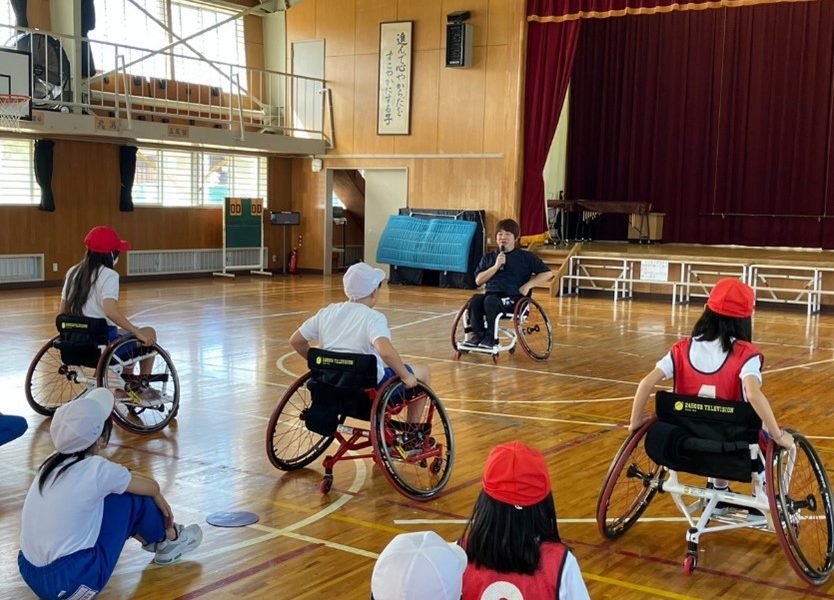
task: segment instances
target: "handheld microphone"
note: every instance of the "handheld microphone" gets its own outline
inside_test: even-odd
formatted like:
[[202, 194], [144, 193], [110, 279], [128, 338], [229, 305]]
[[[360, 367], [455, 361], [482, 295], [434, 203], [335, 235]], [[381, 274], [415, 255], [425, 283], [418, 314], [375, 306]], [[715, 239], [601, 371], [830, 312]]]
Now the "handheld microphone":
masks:
[[[501, 254], [505, 254], [505, 247], [502, 245], [499, 246], [499, 251]], [[499, 267], [499, 271], [503, 270], [505, 266], [505, 264], [503, 264]]]

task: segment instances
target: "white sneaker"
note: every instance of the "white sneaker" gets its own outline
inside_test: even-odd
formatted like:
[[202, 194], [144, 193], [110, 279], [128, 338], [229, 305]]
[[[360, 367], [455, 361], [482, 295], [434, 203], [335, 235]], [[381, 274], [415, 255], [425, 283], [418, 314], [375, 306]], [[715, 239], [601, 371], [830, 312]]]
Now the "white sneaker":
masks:
[[200, 545], [203, 536], [201, 528], [198, 524], [193, 524], [186, 527], [175, 523], [175, 529], [177, 533], [177, 538], [173, 540], [167, 540], [160, 542], [155, 545], [155, 553], [154, 562], [163, 565], [170, 564], [176, 561], [186, 553], [195, 549]]

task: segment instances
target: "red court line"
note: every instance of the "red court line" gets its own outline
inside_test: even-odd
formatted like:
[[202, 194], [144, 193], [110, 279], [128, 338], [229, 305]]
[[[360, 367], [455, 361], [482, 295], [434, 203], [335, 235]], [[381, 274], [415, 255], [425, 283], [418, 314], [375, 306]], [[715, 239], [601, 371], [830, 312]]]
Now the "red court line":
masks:
[[292, 559], [299, 557], [323, 546], [323, 544], [310, 544], [308, 545], [286, 553], [264, 562], [197, 589], [175, 598], [174, 600], [192, 600], [213, 592], [270, 568]]

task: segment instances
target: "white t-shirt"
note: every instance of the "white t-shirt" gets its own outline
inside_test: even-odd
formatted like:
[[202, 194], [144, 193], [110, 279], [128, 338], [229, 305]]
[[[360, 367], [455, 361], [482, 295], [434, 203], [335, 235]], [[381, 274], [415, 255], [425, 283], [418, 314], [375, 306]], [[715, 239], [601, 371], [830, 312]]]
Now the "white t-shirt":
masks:
[[[694, 368], [705, 373], [714, 373], [724, 364], [727, 354], [723, 349], [720, 339], [708, 341], [692, 339], [690, 346], [689, 357]], [[739, 377], [742, 381], [748, 376], [755, 376], [760, 383], [762, 379], [761, 368], [762, 364], [760, 356], [753, 356], [742, 367]], [[664, 373], [666, 379], [673, 377], [674, 371], [671, 353], [667, 353], [661, 360], [656, 363], [656, 367]]]
[[[98, 275], [91, 288], [88, 298], [82, 308], [82, 312], [83, 316], [91, 318], [106, 318], [103, 306], [103, 302], [105, 298], [110, 298], [116, 300], [119, 298], [119, 274], [114, 270], [101, 265], [98, 271]], [[67, 273], [61, 295], [62, 300], [67, 300], [69, 293], [69, 283], [74, 272], [78, 265], [74, 265]], [[107, 319], [108, 324], [115, 326], [115, 323]]]
[[361, 303], [355, 302], [344, 302], [330, 305], [319, 310], [317, 314], [305, 321], [299, 328], [301, 334], [309, 343], [317, 339], [321, 348], [329, 351], [375, 355], [377, 359], [377, 381], [381, 381], [384, 375], [384, 362], [372, 343], [382, 337], [390, 339], [391, 335], [385, 315]]
[[568, 552], [562, 572], [559, 591], [559, 600], [590, 600], [588, 592], [580, 571], [578, 563], [572, 552]]
[[24, 557], [32, 564], [40, 568], [60, 558], [81, 550], [93, 547], [98, 539], [102, 522], [104, 499], [107, 495], [124, 493], [131, 480], [131, 473], [127, 468], [97, 455], [91, 455], [72, 465], [56, 480], [55, 475], [61, 467], [56, 467], [45, 483], [42, 494], [38, 488], [38, 474], [29, 489], [22, 510], [20, 544]]

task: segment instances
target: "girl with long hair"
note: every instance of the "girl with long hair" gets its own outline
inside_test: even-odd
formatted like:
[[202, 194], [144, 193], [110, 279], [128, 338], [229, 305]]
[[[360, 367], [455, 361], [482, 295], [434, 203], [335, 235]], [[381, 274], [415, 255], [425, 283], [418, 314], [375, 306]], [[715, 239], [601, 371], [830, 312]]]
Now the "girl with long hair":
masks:
[[169, 564], [200, 545], [203, 536], [199, 525], [182, 526], [174, 522], [172, 510], [154, 479], [136, 473], [99, 455], [108, 444], [112, 427], [113, 395], [107, 388], [94, 388], [56, 410], [50, 426], [50, 434], [56, 450], [41, 466], [28, 492], [23, 506], [18, 564], [22, 578], [38, 597], [46, 599], [92, 598], [103, 589], [111, 576], [127, 539], [133, 537], [148, 551], [154, 553], [154, 563]]
[[461, 540], [469, 559], [463, 580], [463, 600], [487, 600], [491, 598], [585, 600], [589, 598], [577, 561], [568, 547], [561, 542], [547, 464], [543, 454], [518, 441], [496, 446], [490, 453], [483, 473], [483, 486]]
[[[121, 239], [114, 229], [104, 226], [96, 226], [90, 230], [84, 240], [86, 251], [84, 259], [69, 269], [66, 275], [62, 291], [59, 312], [67, 315], [106, 319], [108, 324], [108, 342], [120, 337], [119, 328], [132, 334], [146, 347], [156, 344], [156, 331], [151, 327], [137, 327], [121, 311], [118, 306], [119, 292], [119, 274], [114, 268], [121, 253], [128, 251], [131, 247], [127, 241]], [[153, 367], [154, 358], [152, 356], [140, 362], [140, 372], [148, 375]], [[151, 387], [145, 393], [156, 393]]]
[[[674, 382], [674, 393], [713, 398], [729, 401], [749, 402], [761, 420], [766, 431], [781, 447], [790, 448], [793, 444], [793, 436], [780, 428], [767, 398], [762, 391], [762, 376], [763, 354], [752, 343], [752, 316], [755, 304], [755, 295], [751, 287], [737, 279], [725, 278], [718, 281], [711, 292], [703, 312], [694, 327], [691, 336], [676, 343], [671, 349], [639, 383], [633, 402], [629, 430], [634, 433], [649, 417], [644, 411], [652, 389], [662, 381], [672, 378]], [[720, 490], [728, 490], [727, 480], [710, 478], [708, 487]], [[719, 502], [718, 509], [725, 510], [730, 507]]]

